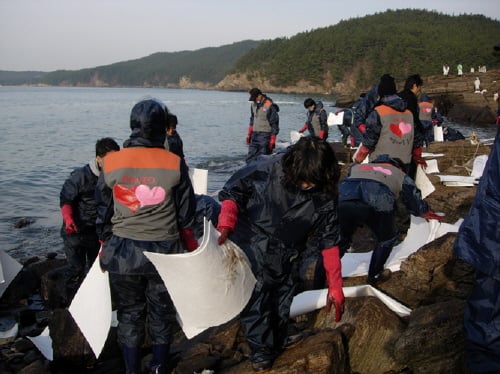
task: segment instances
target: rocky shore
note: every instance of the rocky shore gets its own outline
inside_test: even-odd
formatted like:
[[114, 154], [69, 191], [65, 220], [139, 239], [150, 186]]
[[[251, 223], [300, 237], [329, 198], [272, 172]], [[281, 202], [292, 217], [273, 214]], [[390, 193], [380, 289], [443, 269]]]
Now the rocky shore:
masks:
[[[403, 262], [400, 270], [392, 273], [390, 278], [377, 284], [377, 288], [412, 310], [408, 317], [400, 317], [375, 297], [365, 296], [346, 298], [344, 317], [337, 323], [323, 308], [294, 318], [291, 332], [304, 331], [308, 335], [304, 343], [284, 352], [276, 361], [270, 373], [449, 373], [469, 373], [464, 365], [462, 323], [464, 302], [473, 285], [473, 268], [451, 255], [456, 234], [449, 233], [421, 247]], [[12, 338], [0, 338], [0, 373], [123, 373], [120, 353], [116, 344], [116, 328], [111, 328], [104, 350], [97, 360], [69, 313], [67, 307], [75, 290], [65, 279], [65, 259], [51, 256], [44, 259], [35, 258], [24, 261], [23, 268], [0, 299], [2, 324], [16, 321], [20, 331]], [[172, 347], [171, 373], [204, 373], [230, 374], [253, 373], [248, 360], [248, 349], [237, 318], [221, 326], [212, 328], [190, 340], [186, 339], [179, 327]], [[427, 151], [433, 153], [444, 153], [437, 161], [442, 174], [468, 176], [475, 157], [490, 152], [489, 145], [472, 143], [467, 139], [453, 142], [432, 143]], [[437, 175], [428, 175], [436, 190], [426, 199], [434, 210], [446, 213], [445, 222], [452, 224], [467, 214], [476, 192], [476, 187], [444, 187]], [[53, 361], [49, 361], [38, 351], [27, 337], [39, 335], [48, 325], [53, 343]], [[339, 159], [347, 164], [352, 156], [352, 151], [335, 144]], [[366, 284], [366, 277], [350, 277], [344, 279], [344, 286]], [[359, 252], [367, 249], [370, 240], [369, 235], [357, 243]], [[147, 342], [143, 347], [144, 363], [148, 361], [150, 347]]]

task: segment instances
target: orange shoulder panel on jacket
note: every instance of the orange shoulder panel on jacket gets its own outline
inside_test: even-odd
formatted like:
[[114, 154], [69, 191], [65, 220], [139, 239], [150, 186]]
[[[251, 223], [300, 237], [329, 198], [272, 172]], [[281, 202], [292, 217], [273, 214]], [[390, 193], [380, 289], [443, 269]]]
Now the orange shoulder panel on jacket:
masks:
[[389, 106], [385, 105], [380, 105], [374, 108], [380, 115], [386, 115], [391, 114], [400, 113], [402, 112], [399, 112]]
[[137, 148], [125, 148], [117, 152], [113, 152], [109, 153], [105, 156], [104, 163], [105, 172], [111, 172], [118, 169], [126, 168], [159, 169], [165, 169], [178, 170], [180, 167], [180, 157], [173, 153], [160, 148], [151, 148], [139, 147]]

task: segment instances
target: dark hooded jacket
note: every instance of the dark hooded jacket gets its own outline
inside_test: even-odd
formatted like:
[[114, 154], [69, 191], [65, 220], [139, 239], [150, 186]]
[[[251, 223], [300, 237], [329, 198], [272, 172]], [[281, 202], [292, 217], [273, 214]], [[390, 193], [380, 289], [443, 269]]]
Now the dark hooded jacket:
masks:
[[230, 199], [236, 202], [240, 212], [237, 225], [234, 233], [230, 238], [246, 253], [250, 260], [255, 274], [258, 280], [264, 279], [279, 282], [281, 277], [289, 274], [293, 261], [305, 247], [308, 236], [316, 234], [320, 250], [332, 247], [338, 244], [340, 240], [340, 233], [336, 208], [336, 201], [303, 191], [290, 192], [284, 188], [281, 182], [283, 173], [281, 163], [283, 152], [275, 155], [261, 157], [258, 162], [252, 163], [235, 173], [227, 182], [219, 194], [219, 201]]

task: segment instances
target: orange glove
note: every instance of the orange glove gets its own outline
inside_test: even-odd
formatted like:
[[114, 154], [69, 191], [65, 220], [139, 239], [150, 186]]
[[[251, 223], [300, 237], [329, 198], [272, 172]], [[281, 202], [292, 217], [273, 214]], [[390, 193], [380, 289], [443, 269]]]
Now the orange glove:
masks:
[[336, 322], [340, 321], [344, 308], [344, 303], [345, 299], [342, 287], [343, 284], [341, 270], [340, 251], [338, 246], [329, 248], [322, 251], [323, 261], [323, 265], [325, 270], [328, 287], [327, 301], [326, 306], [328, 314], [329, 313], [333, 305], [335, 309], [335, 320]]
[[218, 244], [221, 245], [226, 241], [228, 237], [234, 230], [237, 222], [239, 210], [237, 204], [232, 200], [224, 200], [221, 204], [221, 209], [219, 214], [218, 221], [217, 229], [220, 233], [218, 240]]
[[251, 141], [251, 137], [253, 132], [253, 127], [254, 126], [250, 125], [248, 127], [246, 139], [246, 144], [249, 145]]
[[65, 231], [68, 235], [73, 234], [78, 232], [78, 228], [73, 218], [73, 212], [72, 207], [70, 204], [66, 204], [61, 207], [61, 212], [65, 226]]
[[271, 153], [274, 150], [276, 142], [276, 135], [272, 134], [274, 135], [271, 135], [269, 143], [269, 149]]
[[428, 167], [427, 166], [427, 164], [425, 160], [422, 156], [422, 147], [419, 147], [412, 150], [413, 161], [418, 165], [416, 166], [420, 165], [424, 168]]
[[191, 229], [181, 229], [179, 230], [181, 238], [185, 248], [188, 252], [192, 252], [198, 248], [198, 243], [194, 236], [193, 230]]

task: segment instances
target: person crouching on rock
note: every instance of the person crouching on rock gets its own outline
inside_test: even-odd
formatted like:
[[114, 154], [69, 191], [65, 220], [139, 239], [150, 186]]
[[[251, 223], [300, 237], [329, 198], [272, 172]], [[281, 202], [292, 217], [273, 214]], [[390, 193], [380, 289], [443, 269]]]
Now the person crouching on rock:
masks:
[[343, 293], [339, 245], [340, 239], [340, 228], [337, 215], [337, 188], [340, 171], [334, 151], [328, 143], [315, 137], [303, 137], [284, 152], [262, 157], [236, 172], [227, 182], [219, 194], [219, 199], [222, 203], [217, 228], [220, 233], [218, 243], [223, 244], [229, 236], [248, 256], [257, 282], [251, 298], [241, 314], [241, 320], [251, 352], [250, 358], [254, 372], [263, 372], [269, 370], [282, 350], [301, 341], [302, 335], [287, 337], [287, 330], [291, 305], [296, 285], [292, 275], [299, 253], [305, 250], [308, 236], [313, 234], [318, 236], [318, 256], [321, 250], [328, 285], [327, 308], [335, 307], [335, 319], [339, 321], [343, 311], [344, 297]]
[[384, 265], [399, 237], [399, 233], [395, 221], [395, 212], [397, 200], [400, 196], [406, 208], [411, 214], [428, 219], [442, 220], [443, 217], [436, 215], [429, 207], [426, 201], [422, 200], [420, 191], [416, 186], [412, 178], [403, 172], [404, 164], [398, 159], [391, 158], [386, 154], [381, 154], [372, 162], [364, 164], [352, 164], [346, 178], [339, 185], [339, 204], [338, 211], [342, 235], [341, 251], [345, 251], [350, 246], [353, 234], [359, 225], [366, 224], [373, 232], [377, 241], [371, 257], [368, 273], [368, 283], [373, 284], [383, 279]]

